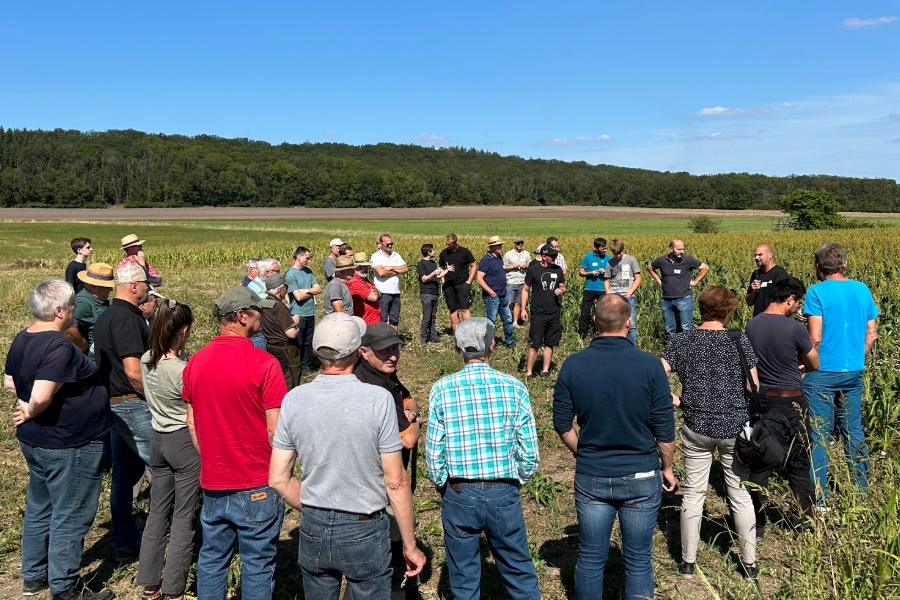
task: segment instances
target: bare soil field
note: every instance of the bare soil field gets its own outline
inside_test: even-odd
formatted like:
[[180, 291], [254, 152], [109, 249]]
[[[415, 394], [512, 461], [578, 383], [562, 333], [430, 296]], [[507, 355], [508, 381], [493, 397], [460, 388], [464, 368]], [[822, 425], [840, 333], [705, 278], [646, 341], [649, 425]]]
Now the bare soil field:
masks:
[[[685, 218], [703, 215], [718, 218], [746, 218], [761, 217], [776, 218], [784, 214], [776, 210], [749, 210], [737, 211], [702, 209], [680, 209], [589, 206], [453, 206], [425, 208], [366, 208], [344, 209], [239, 207], [96, 209], [0, 208], [0, 221], [56, 221], [89, 222], [144, 221], [230, 221], [253, 220], [264, 214], [267, 220], [306, 220], [321, 221], [345, 219], [402, 220], [414, 220], [490, 218], [541, 219], [546, 218], [595, 219], [642, 219]], [[900, 213], [842, 213], [849, 217], [900, 217]]]

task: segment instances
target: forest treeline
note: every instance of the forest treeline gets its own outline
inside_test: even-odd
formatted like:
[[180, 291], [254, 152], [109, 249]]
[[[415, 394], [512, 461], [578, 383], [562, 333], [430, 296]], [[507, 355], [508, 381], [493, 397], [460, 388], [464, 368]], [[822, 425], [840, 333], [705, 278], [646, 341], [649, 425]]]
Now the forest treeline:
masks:
[[280, 206], [332, 207], [419, 207], [449, 205], [588, 205], [738, 209], [776, 209], [778, 196], [799, 188], [829, 191], [848, 211], [900, 212], [900, 185], [892, 179], [865, 179], [820, 175], [770, 176], [741, 173], [696, 176], [685, 172], [666, 172], [575, 162], [509, 157], [476, 149], [456, 148], [435, 149], [412, 145], [383, 144], [360, 146], [329, 143], [279, 144], [206, 135], [194, 136], [150, 134], [132, 130], [93, 131], [0, 129], [0, 206], [83, 207]]

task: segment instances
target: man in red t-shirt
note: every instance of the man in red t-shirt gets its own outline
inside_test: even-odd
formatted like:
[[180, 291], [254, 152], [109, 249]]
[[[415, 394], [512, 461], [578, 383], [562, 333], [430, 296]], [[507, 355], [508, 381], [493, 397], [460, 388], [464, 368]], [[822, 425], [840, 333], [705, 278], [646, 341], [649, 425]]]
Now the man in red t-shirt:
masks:
[[203, 508], [201, 512], [203, 542], [198, 561], [198, 597], [203, 598], [225, 598], [227, 578], [234, 550], [239, 547], [242, 562], [241, 586], [244, 597], [260, 600], [270, 600], [273, 591], [276, 548], [283, 518], [283, 500], [268, 484], [268, 470], [271, 453], [271, 441], [287, 389], [280, 365], [274, 356], [255, 347], [249, 338], [261, 329], [261, 308], [273, 308], [275, 300], [261, 298], [249, 288], [239, 286], [228, 289], [217, 299], [213, 313], [219, 322], [221, 333], [190, 358], [183, 374], [183, 399], [188, 403], [187, 424], [201, 456], [200, 484], [203, 489]]
[[379, 301], [381, 293], [368, 278], [369, 268], [371, 264], [366, 253], [361, 252], [354, 255], [355, 273], [347, 282], [353, 301], [353, 314], [362, 318], [367, 325], [381, 322], [381, 307]]

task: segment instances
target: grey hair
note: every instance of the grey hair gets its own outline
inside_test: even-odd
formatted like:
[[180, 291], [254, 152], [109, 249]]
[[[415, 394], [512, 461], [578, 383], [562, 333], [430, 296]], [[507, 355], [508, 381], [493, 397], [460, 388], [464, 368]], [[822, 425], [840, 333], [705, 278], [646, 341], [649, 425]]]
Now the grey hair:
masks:
[[42, 321], [51, 321], [55, 319], [55, 309], [68, 307], [74, 303], [74, 289], [70, 284], [58, 278], [48, 278], [34, 287], [29, 294], [29, 303], [31, 312], [35, 319]]
[[844, 273], [846, 268], [847, 256], [846, 250], [842, 245], [835, 243], [826, 243], [821, 245], [815, 253], [815, 263], [824, 275], [832, 275], [838, 273]]
[[250, 269], [253, 268], [258, 268], [258, 264], [260, 260], [259, 258], [252, 258], [250, 259], [249, 259], [246, 265], [247, 272], [249, 273]]
[[258, 261], [258, 270], [260, 271], [260, 275], [265, 272], [271, 269], [271, 267], [275, 264], [281, 265], [280, 261], [274, 258], [268, 258]]

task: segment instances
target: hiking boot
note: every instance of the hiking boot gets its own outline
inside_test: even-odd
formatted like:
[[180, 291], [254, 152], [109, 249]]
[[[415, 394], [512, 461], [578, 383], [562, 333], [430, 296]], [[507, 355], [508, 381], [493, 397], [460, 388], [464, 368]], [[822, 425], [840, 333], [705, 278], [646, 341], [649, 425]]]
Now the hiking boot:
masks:
[[94, 592], [85, 587], [79, 589], [78, 585], [62, 593], [53, 595], [51, 600], [112, 600], [116, 598], [115, 593], [107, 588], [103, 588], [100, 592]]
[[27, 597], [37, 595], [50, 587], [47, 581], [23, 581], [22, 590], [22, 595]]
[[683, 578], [688, 579], [693, 578], [695, 569], [695, 563], [691, 562], [681, 561], [679, 568], [680, 573]]
[[133, 562], [139, 559], [140, 551], [140, 544], [120, 549], [115, 549], [115, 560], [118, 562]]
[[749, 565], [741, 563], [741, 574], [744, 579], [750, 580], [754, 580], [758, 579], [758, 573], [759, 571], [758, 564]]

